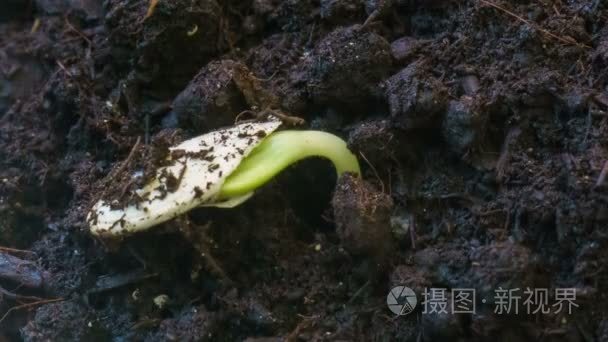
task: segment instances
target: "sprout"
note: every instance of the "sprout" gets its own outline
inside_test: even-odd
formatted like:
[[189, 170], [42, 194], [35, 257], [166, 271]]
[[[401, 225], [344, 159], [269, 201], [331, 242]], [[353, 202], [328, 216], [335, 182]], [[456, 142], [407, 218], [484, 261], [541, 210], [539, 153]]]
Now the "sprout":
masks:
[[355, 156], [348, 150], [345, 142], [336, 136], [325, 132], [315, 131], [283, 131], [272, 134], [261, 142], [249, 156], [242, 161], [238, 167], [226, 180], [220, 191], [220, 198], [230, 198], [244, 195], [258, 188], [267, 182], [288, 166], [306, 158], [316, 156], [325, 157], [333, 163], [339, 176], [346, 172], [360, 174], [359, 164]]
[[91, 232], [96, 235], [117, 237], [144, 230], [173, 218], [199, 206], [233, 207], [242, 203], [251, 197], [254, 191], [266, 183], [288, 166], [302, 159], [313, 156], [325, 157], [333, 162], [339, 175], [345, 172], [360, 173], [358, 162], [355, 156], [348, 150], [345, 142], [332, 134], [315, 131], [284, 131], [274, 133], [282, 123], [273, 117], [270, 121], [246, 123], [208, 133], [188, 140], [172, 148], [163, 167], [159, 167], [154, 178], [144, 186], [133, 193], [137, 203], [124, 204], [102, 198], [93, 207], [87, 217]]

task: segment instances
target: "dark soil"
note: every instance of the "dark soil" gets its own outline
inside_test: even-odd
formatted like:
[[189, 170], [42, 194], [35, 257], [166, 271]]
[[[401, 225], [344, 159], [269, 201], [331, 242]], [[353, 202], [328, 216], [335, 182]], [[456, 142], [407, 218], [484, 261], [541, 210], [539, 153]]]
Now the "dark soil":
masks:
[[[0, 340], [143, 340], [296, 341], [319, 340], [488, 341], [608, 341], [608, 5], [605, 1], [407, 0], [252, 0], [158, 0], [4, 0], [0, 5], [0, 317]], [[150, 231], [110, 244], [88, 234], [85, 216], [91, 204], [109, 186], [106, 176], [134, 151], [139, 165], [157, 157], [144, 154], [157, 142], [165, 145], [232, 123], [240, 112], [273, 110], [306, 119], [305, 127], [332, 132], [343, 137], [360, 158], [364, 181], [347, 177], [337, 182], [328, 162], [309, 159], [291, 168], [241, 206], [231, 210], [202, 208]], [[386, 306], [387, 292], [398, 284], [415, 289], [420, 302], [424, 288], [476, 288], [476, 314], [423, 314], [420, 307], [408, 316], [395, 316]], [[573, 313], [524, 314], [497, 314], [492, 303], [497, 288], [547, 288], [553, 304], [556, 288], [576, 288], [577, 299]]]

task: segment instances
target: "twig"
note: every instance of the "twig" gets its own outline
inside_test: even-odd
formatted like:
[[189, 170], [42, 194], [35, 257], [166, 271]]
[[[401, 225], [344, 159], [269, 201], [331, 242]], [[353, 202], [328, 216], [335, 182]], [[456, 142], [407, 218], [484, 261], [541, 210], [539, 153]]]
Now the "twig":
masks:
[[78, 35], [83, 39], [84, 39], [89, 47], [89, 49], [92, 45], [92, 43], [90, 39], [82, 32], [74, 27], [71, 23], [66, 15], [64, 19], [65, 23], [69, 30], [74, 32]]
[[502, 180], [505, 176], [507, 172], [506, 168], [509, 161], [511, 145], [515, 142], [517, 138], [521, 133], [521, 129], [518, 127], [513, 127], [508, 131], [506, 136], [504, 140], [500, 155], [496, 163], [495, 169], [498, 180]]
[[[127, 157], [117, 170], [110, 175], [112, 179], [118, 176], [124, 171], [135, 154], [135, 152], [139, 146], [141, 141], [141, 136], [138, 136], [136, 141]], [[100, 197], [104, 197], [108, 190], [108, 187], [102, 194]], [[107, 137], [111, 137], [110, 133]], [[128, 183], [127, 187], [130, 185]], [[110, 139], [113, 141], [115, 140]], [[116, 223], [120, 221], [115, 222]]]
[[1, 287], [0, 288], [0, 295], [1, 293], [0, 299], [1, 299], [3, 295], [10, 299], [15, 300], [31, 300], [38, 301], [42, 300], [41, 298], [33, 296], [24, 296], [16, 294]]
[[34, 21], [30, 31], [31, 34], [36, 33], [39, 28], [41, 23], [40, 18], [36, 18]]
[[[303, 317], [303, 320], [299, 323], [298, 324], [293, 331], [288, 334], [285, 338], [285, 342], [291, 342], [296, 341], [298, 340], [298, 336], [302, 330], [307, 329], [314, 321], [316, 317]], [[298, 315], [301, 316], [302, 318], [302, 315]]]
[[240, 118], [244, 115], [249, 114], [255, 117], [257, 113], [251, 110], [245, 110], [241, 112], [235, 117], [234, 125], [235, 124], [239, 123]]
[[0, 246], [0, 251], [3, 251], [9, 253], [18, 253], [27, 254], [36, 255], [36, 253], [32, 251], [26, 250], [18, 249], [7, 247]]
[[608, 175], [608, 159], [604, 164], [604, 165], [596, 182], [595, 186], [598, 187], [602, 185], [605, 180], [607, 175]]
[[0, 319], [0, 323], [2, 323], [8, 316], [8, 315], [14, 311], [39, 305], [45, 304], [62, 301], [66, 299], [63, 298], [58, 298], [54, 299], [51, 299], [41, 300], [16, 306], [12, 307], [9, 309], [7, 311]]
[[312, 43], [313, 37], [316, 25], [316, 21], [315, 20], [312, 24], [311, 30], [307, 41], [305, 45], [303, 46], [308, 47], [312, 45]]
[[125, 161], [122, 164], [116, 171], [113, 175], [119, 175], [127, 166], [133, 157], [136, 151], [140, 144], [141, 138], [142, 137], [138, 136], [136, 141]]
[[56, 61], [57, 65], [71, 78], [73, 78], [73, 76], [61, 61], [57, 60]]
[[586, 127], [584, 136], [582, 144], [583, 145], [585, 146], [587, 143], [589, 136], [592, 124], [592, 111], [588, 109], [587, 114]]
[[142, 18], [142, 22], [144, 21], [153, 15], [154, 12], [156, 7], [158, 4], [159, 0], [150, 0], [148, 8], [146, 13], [143, 19]]
[[150, 328], [155, 326], [159, 324], [163, 320], [156, 318], [152, 318], [154, 319], [143, 319], [137, 322], [130, 327], [131, 330], [136, 330], [146, 328]]
[[276, 75], [277, 73], [278, 75], [279, 70], [277, 69], [271, 76], [264, 78], [260, 78], [254, 75], [252, 77], [258, 80], [258, 81], [265, 82], [272, 80]]
[[381, 187], [381, 192], [384, 193], [385, 189], [384, 183], [382, 181], [376, 169], [369, 161], [362, 152], [358, 152], [361, 156], [370, 167], [372, 170], [375, 176], [380, 183]]
[[285, 124], [287, 124], [293, 126], [303, 125], [306, 121], [303, 119], [299, 117], [290, 115], [280, 110], [276, 109], [268, 109], [261, 112], [260, 113], [261, 118], [265, 118], [268, 114], [270, 114], [278, 118]]
[[557, 40], [565, 44], [569, 44], [591, 49], [591, 47], [585, 44], [580, 43], [570, 37], [566, 38], [557, 35], [541, 27], [535, 23], [530, 21], [503, 7], [499, 5], [489, 1], [485, 0], [478, 0], [485, 4], [495, 8], [520, 21], [524, 23], [533, 27], [544, 34]]
[[506, 210], [504, 209], [493, 209], [495, 210], [490, 210], [482, 212], [479, 212], [475, 213], [474, 211], [475, 214], [481, 217], [489, 216], [494, 214], [502, 212], [506, 212]]
[[415, 218], [414, 214], [411, 214], [410, 233], [410, 237], [412, 250], [415, 250], [416, 248], [416, 242], [417, 238], [416, 231], [416, 225]]
[[349, 305], [353, 303], [363, 292], [371, 283], [371, 280], [367, 280], [355, 293], [349, 300], [347, 303], [347, 305]]
[[150, 113], [146, 113], [144, 121], [145, 127], [145, 133], [144, 144], [147, 145], [150, 143]]

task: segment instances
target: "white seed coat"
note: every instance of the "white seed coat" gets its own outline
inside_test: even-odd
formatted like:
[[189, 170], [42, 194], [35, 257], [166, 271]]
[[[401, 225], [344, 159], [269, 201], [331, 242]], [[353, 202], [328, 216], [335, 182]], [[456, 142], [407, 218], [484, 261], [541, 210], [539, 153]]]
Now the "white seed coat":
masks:
[[[211, 132], [185, 141], [169, 150], [186, 152], [174, 160], [169, 156], [170, 165], [158, 169], [155, 179], [135, 192], [143, 200], [136, 205], [129, 205], [123, 208], [112, 209], [109, 203], [102, 199], [93, 206], [87, 217], [91, 233], [98, 236], [117, 237], [142, 231], [180, 215], [198, 206], [217, 206], [221, 207], [232, 206], [242, 202], [251, 196], [251, 193], [238, 198], [232, 198], [219, 202], [218, 195], [225, 180], [238, 166], [241, 162], [265, 137], [273, 132], [282, 124], [274, 118], [270, 121], [262, 122], [245, 123]], [[167, 178], [180, 179], [176, 190], [172, 192], [167, 191]], [[192, 155], [198, 153], [202, 155], [204, 151], [209, 151], [203, 159]], [[169, 173], [174, 177], [165, 177]]]

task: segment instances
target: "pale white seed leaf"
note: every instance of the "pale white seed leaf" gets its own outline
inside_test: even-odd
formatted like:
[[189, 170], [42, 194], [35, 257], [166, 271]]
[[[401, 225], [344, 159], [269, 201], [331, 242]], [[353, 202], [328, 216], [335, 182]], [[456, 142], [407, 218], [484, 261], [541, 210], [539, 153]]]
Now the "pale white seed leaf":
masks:
[[[137, 204], [115, 209], [102, 198], [93, 207], [87, 217], [90, 230], [94, 235], [119, 237], [147, 229], [184, 213], [198, 206], [209, 206], [228, 207], [237, 205], [249, 198], [250, 194], [236, 198], [218, 200], [218, 195], [225, 180], [238, 166], [243, 159], [268, 135], [275, 131], [282, 123], [274, 117], [271, 121], [245, 123], [211, 132], [188, 140], [169, 149], [181, 153], [170, 153], [168, 166], [162, 167], [157, 171], [155, 179], [136, 192], [141, 199]], [[178, 180], [177, 188], [173, 191], [168, 191], [168, 182]], [[170, 155], [178, 155], [174, 161]]]

